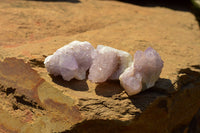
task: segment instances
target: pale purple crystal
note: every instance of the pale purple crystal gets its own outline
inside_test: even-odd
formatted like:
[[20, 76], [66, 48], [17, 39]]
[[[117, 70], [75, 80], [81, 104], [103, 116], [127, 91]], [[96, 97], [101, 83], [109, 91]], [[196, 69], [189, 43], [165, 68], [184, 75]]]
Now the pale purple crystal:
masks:
[[57, 50], [54, 54], [49, 56], [46, 58], [44, 63], [46, 68], [49, 73], [55, 75], [55, 76], [60, 75], [64, 78], [63, 79], [68, 81], [74, 78], [79, 79], [77, 80], [82, 80], [86, 78], [86, 72], [89, 68], [91, 65], [92, 61], [91, 54], [94, 50], [93, 46], [88, 42], [86, 42], [74, 41]]
[[158, 79], [163, 67], [163, 62], [160, 56], [159, 55], [153, 48], [149, 47], [144, 52], [140, 51], [137, 51], [134, 56], [134, 61], [132, 65], [124, 71], [125, 72], [120, 75], [120, 82], [123, 87], [128, 94], [129, 95], [134, 95], [144, 90], [153, 86]]
[[93, 82], [97, 83], [104, 82], [108, 79], [114, 80], [118, 80], [120, 75], [121, 75], [126, 68], [130, 66], [132, 61], [132, 57], [129, 53], [119, 50], [107, 46], [99, 45], [98, 45], [96, 50], [94, 51], [92, 55], [93, 61], [89, 71], [89, 74], [88, 79]]

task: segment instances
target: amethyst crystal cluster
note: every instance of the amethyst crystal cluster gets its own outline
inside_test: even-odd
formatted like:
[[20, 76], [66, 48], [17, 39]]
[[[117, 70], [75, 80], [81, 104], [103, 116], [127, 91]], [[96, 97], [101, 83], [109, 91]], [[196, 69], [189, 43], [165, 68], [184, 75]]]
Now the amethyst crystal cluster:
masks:
[[125, 70], [119, 77], [120, 83], [125, 89], [128, 94], [129, 95], [133, 95], [138, 93], [141, 91], [154, 86], [155, 83], [158, 79], [163, 67], [163, 62], [161, 59], [159, 55], [153, 48], [149, 47], [144, 52], [142, 51], [137, 51], [134, 56], [134, 60], [132, 65]]
[[125, 90], [130, 96], [138, 93], [153, 86], [158, 79], [163, 67], [163, 62], [161, 58], [157, 52], [151, 47], [147, 48], [144, 52], [138, 51], [135, 53], [133, 63], [132, 61], [132, 57], [129, 53], [106, 46], [98, 45], [96, 49], [88, 42], [74, 41], [57, 50], [54, 54], [47, 57], [44, 63], [46, 68], [49, 73], [55, 75], [55, 76], [60, 75], [62, 76], [64, 80], [70, 81], [71, 79], [75, 78], [79, 80], [82, 80], [86, 78], [86, 71], [89, 70], [88, 79], [92, 82], [97, 83], [101, 83], [107, 80], [120, 80], [120, 83]]
[[90, 67], [88, 79], [93, 82], [98, 83], [104, 82], [109, 79], [112, 80], [118, 80], [120, 75], [122, 74], [127, 67], [131, 66], [132, 58], [132, 57], [129, 53], [119, 50], [107, 46], [99, 45], [98, 45], [96, 50], [94, 51], [92, 55], [92, 59], [93, 59], [91, 67]]
[[71, 79], [75, 78], [79, 80], [82, 80], [86, 78], [86, 72], [90, 67], [92, 63], [92, 60], [91, 55], [94, 50], [94, 47], [88, 42], [84, 42], [74, 41], [69, 44], [64, 46], [57, 50], [54, 54], [47, 57], [44, 62], [46, 68], [49, 73], [54, 75], [55, 76], [60, 75], [62, 76], [64, 80], [70, 81]]

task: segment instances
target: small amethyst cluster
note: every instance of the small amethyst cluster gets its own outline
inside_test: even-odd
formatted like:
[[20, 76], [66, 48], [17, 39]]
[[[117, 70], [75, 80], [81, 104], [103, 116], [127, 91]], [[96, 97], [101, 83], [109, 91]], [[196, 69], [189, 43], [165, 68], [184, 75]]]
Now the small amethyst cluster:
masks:
[[128, 94], [129, 96], [134, 95], [144, 90], [153, 86], [158, 79], [163, 67], [163, 62], [161, 58], [157, 52], [153, 48], [149, 47], [144, 51], [137, 51], [134, 56], [134, 60], [132, 62], [132, 57], [129, 53], [106, 46], [98, 45], [96, 49], [88, 42], [74, 41], [57, 50], [54, 54], [47, 57], [44, 62], [46, 68], [49, 73], [55, 75], [55, 76], [60, 75], [62, 76], [64, 80], [69, 81], [74, 78], [80, 80], [86, 79], [86, 71], [89, 70], [88, 79], [92, 82], [96, 83], [100, 83], [104, 82], [108, 80], [120, 80], [120, 83]]

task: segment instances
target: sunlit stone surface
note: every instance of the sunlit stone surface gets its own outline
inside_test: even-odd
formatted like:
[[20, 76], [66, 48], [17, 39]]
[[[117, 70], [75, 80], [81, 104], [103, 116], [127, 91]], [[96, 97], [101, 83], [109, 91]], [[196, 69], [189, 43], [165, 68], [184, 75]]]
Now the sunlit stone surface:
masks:
[[98, 45], [96, 50], [92, 53], [93, 62], [89, 71], [89, 74], [88, 79], [93, 82], [98, 83], [104, 82], [108, 79], [114, 80], [118, 80], [120, 75], [124, 72], [125, 69], [131, 65], [132, 61], [132, 57], [129, 53], [119, 50], [107, 46], [99, 45]]
[[120, 82], [123, 87], [128, 94], [129, 95], [134, 95], [144, 90], [153, 86], [158, 79], [163, 67], [163, 61], [162, 61], [160, 56], [159, 55], [153, 48], [149, 47], [144, 52], [140, 51], [137, 51], [134, 56], [134, 60], [133, 64], [130, 67], [126, 69], [124, 73], [120, 75]]
[[44, 63], [46, 68], [49, 73], [55, 75], [55, 76], [60, 75], [62, 76], [64, 80], [70, 81], [73, 78], [75, 78], [79, 80], [82, 80], [86, 78], [86, 72], [89, 68], [91, 65], [92, 61], [91, 54], [94, 50], [93, 46], [88, 42], [72, 41], [74, 42], [72, 42], [57, 50], [54, 54], [49, 56], [46, 58]]

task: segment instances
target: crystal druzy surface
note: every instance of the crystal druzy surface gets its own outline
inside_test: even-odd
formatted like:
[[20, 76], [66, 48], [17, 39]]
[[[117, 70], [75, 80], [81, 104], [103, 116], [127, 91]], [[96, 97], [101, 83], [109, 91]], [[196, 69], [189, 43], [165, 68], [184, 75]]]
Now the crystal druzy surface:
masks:
[[55, 76], [60, 75], [62, 76], [64, 80], [70, 81], [71, 79], [75, 78], [79, 80], [82, 80], [86, 78], [86, 72], [89, 68], [91, 65], [92, 61], [91, 54], [94, 50], [93, 46], [88, 42], [73, 41], [67, 45], [64, 46], [57, 50], [54, 54], [49, 56], [46, 58], [44, 63], [46, 68], [49, 73], [55, 75]]
[[134, 95], [144, 90], [153, 86], [158, 79], [163, 67], [163, 61], [162, 61], [160, 56], [159, 55], [153, 48], [149, 47], [144, 52], [142, 51], [137, 51], [134, 56], [134, 61], [132, 65], [124, 71], [124, 72], [120, 77], [120, 82], [123, 87], [128, 94], [129, 95]]
[[129, 95], [134, 95], [140, 92], [153, 86], [158, 79], [162, 70], [163, 66], [163, 62], [161, 58], [157, 52], [153, 48], [149, 47], [144, 51], [136, 51], [133, 62], [132, 61], [132, 57], [129, 53], [106, 46], [98, 45], [96, 49], [88, 42], [74, 41], [57, 50], [54, 54], [47, 57], [44, 63], [46, 68], [49, 73], [55, 75], [55, 76], [60, 75], [62, 76], [64, 80], [70, 81], [71, 79], [75, 78], [79, 80], [82, 80], [86, 78], [86, 72], [89, 68], [89, 72], [88, 79], [92, 82], [97, 83], [101, 83], [107, 80], [120, 80], [121, 85]]
[[108, 79], [114, 80], [118, 80], [120, 75], [124, 72], [125, 69], [131, 65], [132, 61], [132, 56], [128, 53], [124, 51], [118, 50], [107, 46], [99, 45], [98, 45], [96, 50], [94, 51], [92, 55], [93, 61], [89, 71], [89, 74], [88, 79], [93, 82], [98, 83], [104, 82]]

